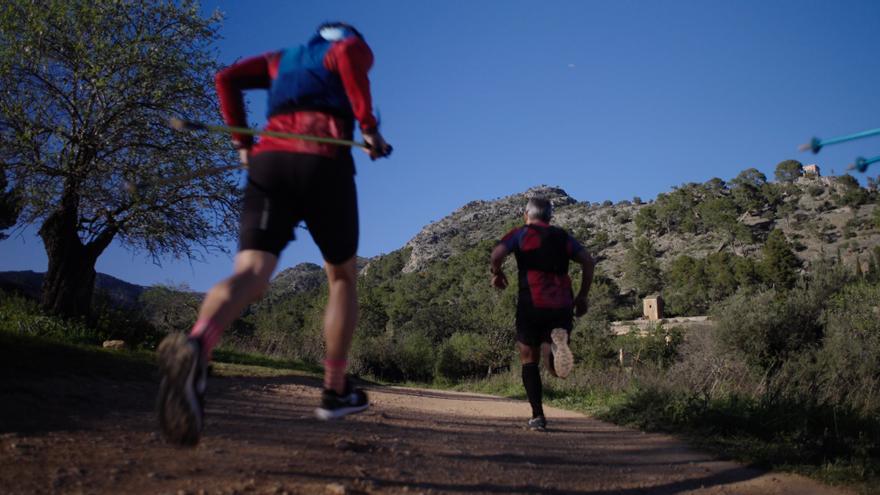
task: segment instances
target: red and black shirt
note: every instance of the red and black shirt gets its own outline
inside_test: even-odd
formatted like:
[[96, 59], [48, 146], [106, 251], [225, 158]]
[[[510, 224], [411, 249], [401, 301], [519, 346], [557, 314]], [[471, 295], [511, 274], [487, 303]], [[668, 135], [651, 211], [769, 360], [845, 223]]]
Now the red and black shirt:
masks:
[[518, 267], [519, 296], [518, 303], [519, 308], [550, 309], [569, 309], [573, 307], [573, 296], [571, 280], [568, 274], [569, 263], [584, 247], [563, 229], [541, 222], [536, 222], [512, 230], [504, 236], [500, 242], [510, 251], [514, 253]]

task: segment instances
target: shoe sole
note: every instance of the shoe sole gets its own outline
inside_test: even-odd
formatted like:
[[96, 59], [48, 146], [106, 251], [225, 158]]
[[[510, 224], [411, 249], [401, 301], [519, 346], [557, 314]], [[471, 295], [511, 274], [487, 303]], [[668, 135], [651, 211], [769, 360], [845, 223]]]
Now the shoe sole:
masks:
[[325, 421], [336, 419], [352, 414], [361, 412], [369, 408], [370, 403], [364, 404], [366, 405], [341, 408], [330, 410], [332, 409], [317, 408], [314, 412], [317, 419]]
[[202, 427], [202, 419], [199, 403], [194, 391], [194, 384], [198, 361], [197, 350], [191, 345], [183, 334], [173, 334], [164, 339], [158, 349], [158, 358], [159, 370], [162, 377], [157, 403], [158, 416], [161, 430], [164, 436], [169, 442], [180, 445], [193, 446], [198, 443]]
[[568, 333], [565, 329], [557, 328], [551, 332], [551, 338], [552, 342], [551, 351], [553, 355], [554, 365], [554, 370], [559, 378], [565, 378], [570, 375], [573, 369], [574, 359], [573, 355], [568, 345]]

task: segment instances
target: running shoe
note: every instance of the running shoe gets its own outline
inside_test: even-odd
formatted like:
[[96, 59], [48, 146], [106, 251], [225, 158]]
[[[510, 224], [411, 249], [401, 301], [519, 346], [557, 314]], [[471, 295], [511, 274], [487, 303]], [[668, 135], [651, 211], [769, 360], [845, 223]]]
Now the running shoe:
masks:
[[207, 377], [207, 363], [203, 356], [201, 341], [196, 338], [189, 338], [179, 332], [167, 336], [161, 343], [158, 349], [158, 361], [161, 380], [157, 404], [158, 415], [161, 431], [167, 441], [174, 444], [192, 446], [198, 443], [203, 426], [204, 400]]
[[537, 431], [542, 431], [546, 430], [546, 421], [545, 416], [541, 415], [530, 419], [528, 422], [529, 429]]
[[325, 389], [322, 393], [321, 405], [315, 411], [316, 417], [321, 420], [326, 420], [337, 419], [347, 415], [357, 413], [366, 410], [370, 404], [366, 393], [361, 389], [352, 387], [350, 382], [346, 382], [346, 388], [347, 392], [341, 395], [333, 390]]
[[561, 378], [566, 378], [572, 372], [574, 364], [574, 357], [568, 345], [568, 333], [565, 329], [557, 328], [551, 332], [552, 345], [551, 343], [551, 351], [553, 359], [553, 365], [556, 375]]

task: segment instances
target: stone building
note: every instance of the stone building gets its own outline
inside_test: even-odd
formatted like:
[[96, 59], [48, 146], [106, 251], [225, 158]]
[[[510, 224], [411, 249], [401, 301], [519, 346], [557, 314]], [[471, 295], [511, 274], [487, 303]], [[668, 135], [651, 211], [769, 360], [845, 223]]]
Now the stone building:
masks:
[[653, 294], [644, 298], [643, 303], [644, 318], [651, 320], [659, 320], [663, 318], [663, 298], [658, 294]]
[[820, 167], [816, 164], [809, 164], [804, 166], [803, 167], [803, 172], [805, 176], [819, 177], [821, 176], [820, 171]]

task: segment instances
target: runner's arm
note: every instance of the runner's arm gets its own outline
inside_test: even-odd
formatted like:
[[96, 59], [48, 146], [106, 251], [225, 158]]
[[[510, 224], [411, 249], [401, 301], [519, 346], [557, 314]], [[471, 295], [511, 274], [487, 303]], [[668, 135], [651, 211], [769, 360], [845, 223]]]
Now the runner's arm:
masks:
[[374, 61], [373, 54], [368, 45], [361, 38], [353, 37], [344, 41], [334, 44], [325, 56], [324, 63], [325, 68], [339, 75], [353, 110], [355, 118], [359, 121], [361, 130], [366, 134], [371, 134], [377, 132], [377, 121], [373, 114], [369, 79], [367, 75]]
[[[246, 59], [220, 70], [215, 77], [215, 84], [220, 103], [222, 116], [227, 125], [237, 127], [247, 127], [247, 120], [243, 94], [243, 90], [250, 89], [267, 89], [271, 86], [270, 61], [271, 57], [277, 57], [277, 52]], [[253, 136], [233, 133], [232, 138], [237, 149], [249, 149], [253, 143]]]
[[507, 287], [508, 283], [507, 279], [503, 271], [502, 266], [510, 251], [504, 242], [502, 241], [493, 250], [490, 257], [490, 271], [492, 275], [492, 285], [499, 289], [503, 289]]
[[575, 312], [577, 316], [581, 316], [586, 313], [588, 296], [591, 286], [595, 267], [595, 263], [592, 257], [586, 249], [582, 248], [573, 255], [574, 261], [581, 265], [582, 277], [580, 289], [575, 299]]

